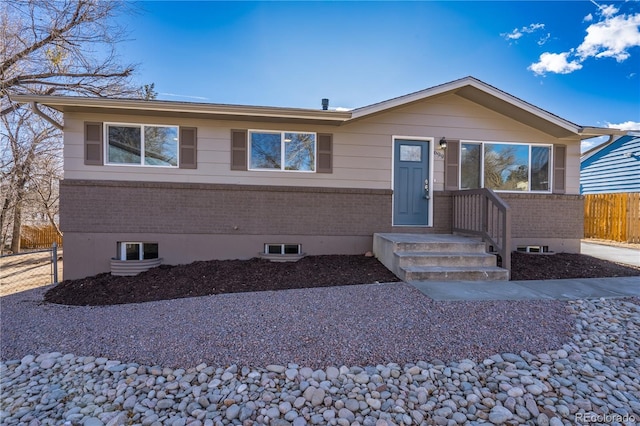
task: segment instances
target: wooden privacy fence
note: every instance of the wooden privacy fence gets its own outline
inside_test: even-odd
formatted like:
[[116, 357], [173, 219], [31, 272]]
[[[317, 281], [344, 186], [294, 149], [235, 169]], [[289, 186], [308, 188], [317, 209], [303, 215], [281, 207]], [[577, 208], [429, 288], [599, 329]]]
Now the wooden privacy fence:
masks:
[[62, 247], [62, 238], [56, 231], [53, 225], [39, 226], [33, 226], [23, 225], [21, 232], [21, 248], [26, 249], [46, 249], [51, 247], [54, 242], [56, 242], [58, 247]]
[[585, 195], [584, 222], [584, 234], [585, 238], [596, 238], [631, 243], [640, 243], [640, 193], [614, 193], [610, 194], [591, 194]]

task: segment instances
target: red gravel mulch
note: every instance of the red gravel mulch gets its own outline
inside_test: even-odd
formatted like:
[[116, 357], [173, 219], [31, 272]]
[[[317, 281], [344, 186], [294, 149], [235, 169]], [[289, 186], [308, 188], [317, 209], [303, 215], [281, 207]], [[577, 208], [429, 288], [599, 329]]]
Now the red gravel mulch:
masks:
[[[69, 305], [112, 305], [228, 293], [375, 283], [400, 281], [375, 258], [356, 255], [332, 255], [328, 256], [308, 256], [294, 263], [276, 263], [260, 259], [195, 262], [191, 264], [174, 266], [164, 265], [133, 277], [116, 277], [106, 273], [82, 279], [65, 281], [49, 290], [45, 295], [45, 302]], [[513, 253], [512, 262], [512, 280], [521, 280], [633, 276], [640, 276], [640, 268], [629, 267], [583, 255], [562, 253], [551, 255], [541, 255]]]

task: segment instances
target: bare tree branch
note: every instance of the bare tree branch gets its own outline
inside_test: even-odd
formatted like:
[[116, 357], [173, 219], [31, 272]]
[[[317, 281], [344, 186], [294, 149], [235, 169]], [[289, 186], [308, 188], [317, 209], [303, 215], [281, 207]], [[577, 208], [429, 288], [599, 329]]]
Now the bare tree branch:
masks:
[[[19, 251], [21, 223], [33, 217], [45, 218], [58, 229], [56, 221], [58, 210], [58, 182], [62, 175], [62, 134], [27, 107], [23, 107], [12, 100], [14, 94], [52, 94], [93, 96], [142, 97], [145, 93], [130, 82], [136, 66], [119, 63], [114, 48], [126, 35], [126, 30], [117, 26], [113, 18], [131, 7], [131, 3], [121, 0], [1, 0], [0, 6], [0, 177], [0, 253], [10, 239], [13, 251]], [[51, 109], [47, 114], [61, 122], [61, 114]]]

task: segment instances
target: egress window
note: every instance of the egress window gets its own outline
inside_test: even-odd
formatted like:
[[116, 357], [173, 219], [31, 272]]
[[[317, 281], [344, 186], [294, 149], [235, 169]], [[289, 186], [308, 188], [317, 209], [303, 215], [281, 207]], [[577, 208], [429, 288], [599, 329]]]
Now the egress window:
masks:
[[291, 171], [312, 172], [316, 172], [316, 134], [303, 132], [249, 131], [249, 169], [254, 170], [270, 170]]
[[128, 242], [117, 242], [117, 260], [136, 260], [157, 259], [159, 254], [158, 249], [158, 243]]
[[484, 187], [499, 191], [520, 191], [529, 192], [534, 191], [549, 192], [551, 188], [549, 179], [550, 173], [551, 145], [545, 145], [481, 142], [462, 142], [461, 146], [460, 163], [460, 189], [473, 189]]
[[106, 138], [106, 154], [107, 164], [154, 166], [178, 167], [178, 126], [147, 125], [125, 124], [105, 124]]

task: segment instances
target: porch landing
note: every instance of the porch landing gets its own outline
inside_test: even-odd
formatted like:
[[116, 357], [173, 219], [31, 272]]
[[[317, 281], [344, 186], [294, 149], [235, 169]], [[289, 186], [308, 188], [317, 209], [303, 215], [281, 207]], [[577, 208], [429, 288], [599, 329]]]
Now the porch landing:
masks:
[[505, 269], [496, 266], [496, 256], [486, 252], [484, 243], [476, 239], [452, 234], [418, 234], [396, 233], [375, 233], [373, 240], [373, 252], [377, 259], [398, 277], [404, 281], [459, 281], [463, 280], [472, 281], [492, 281], [509, 279], [509, 272]]

